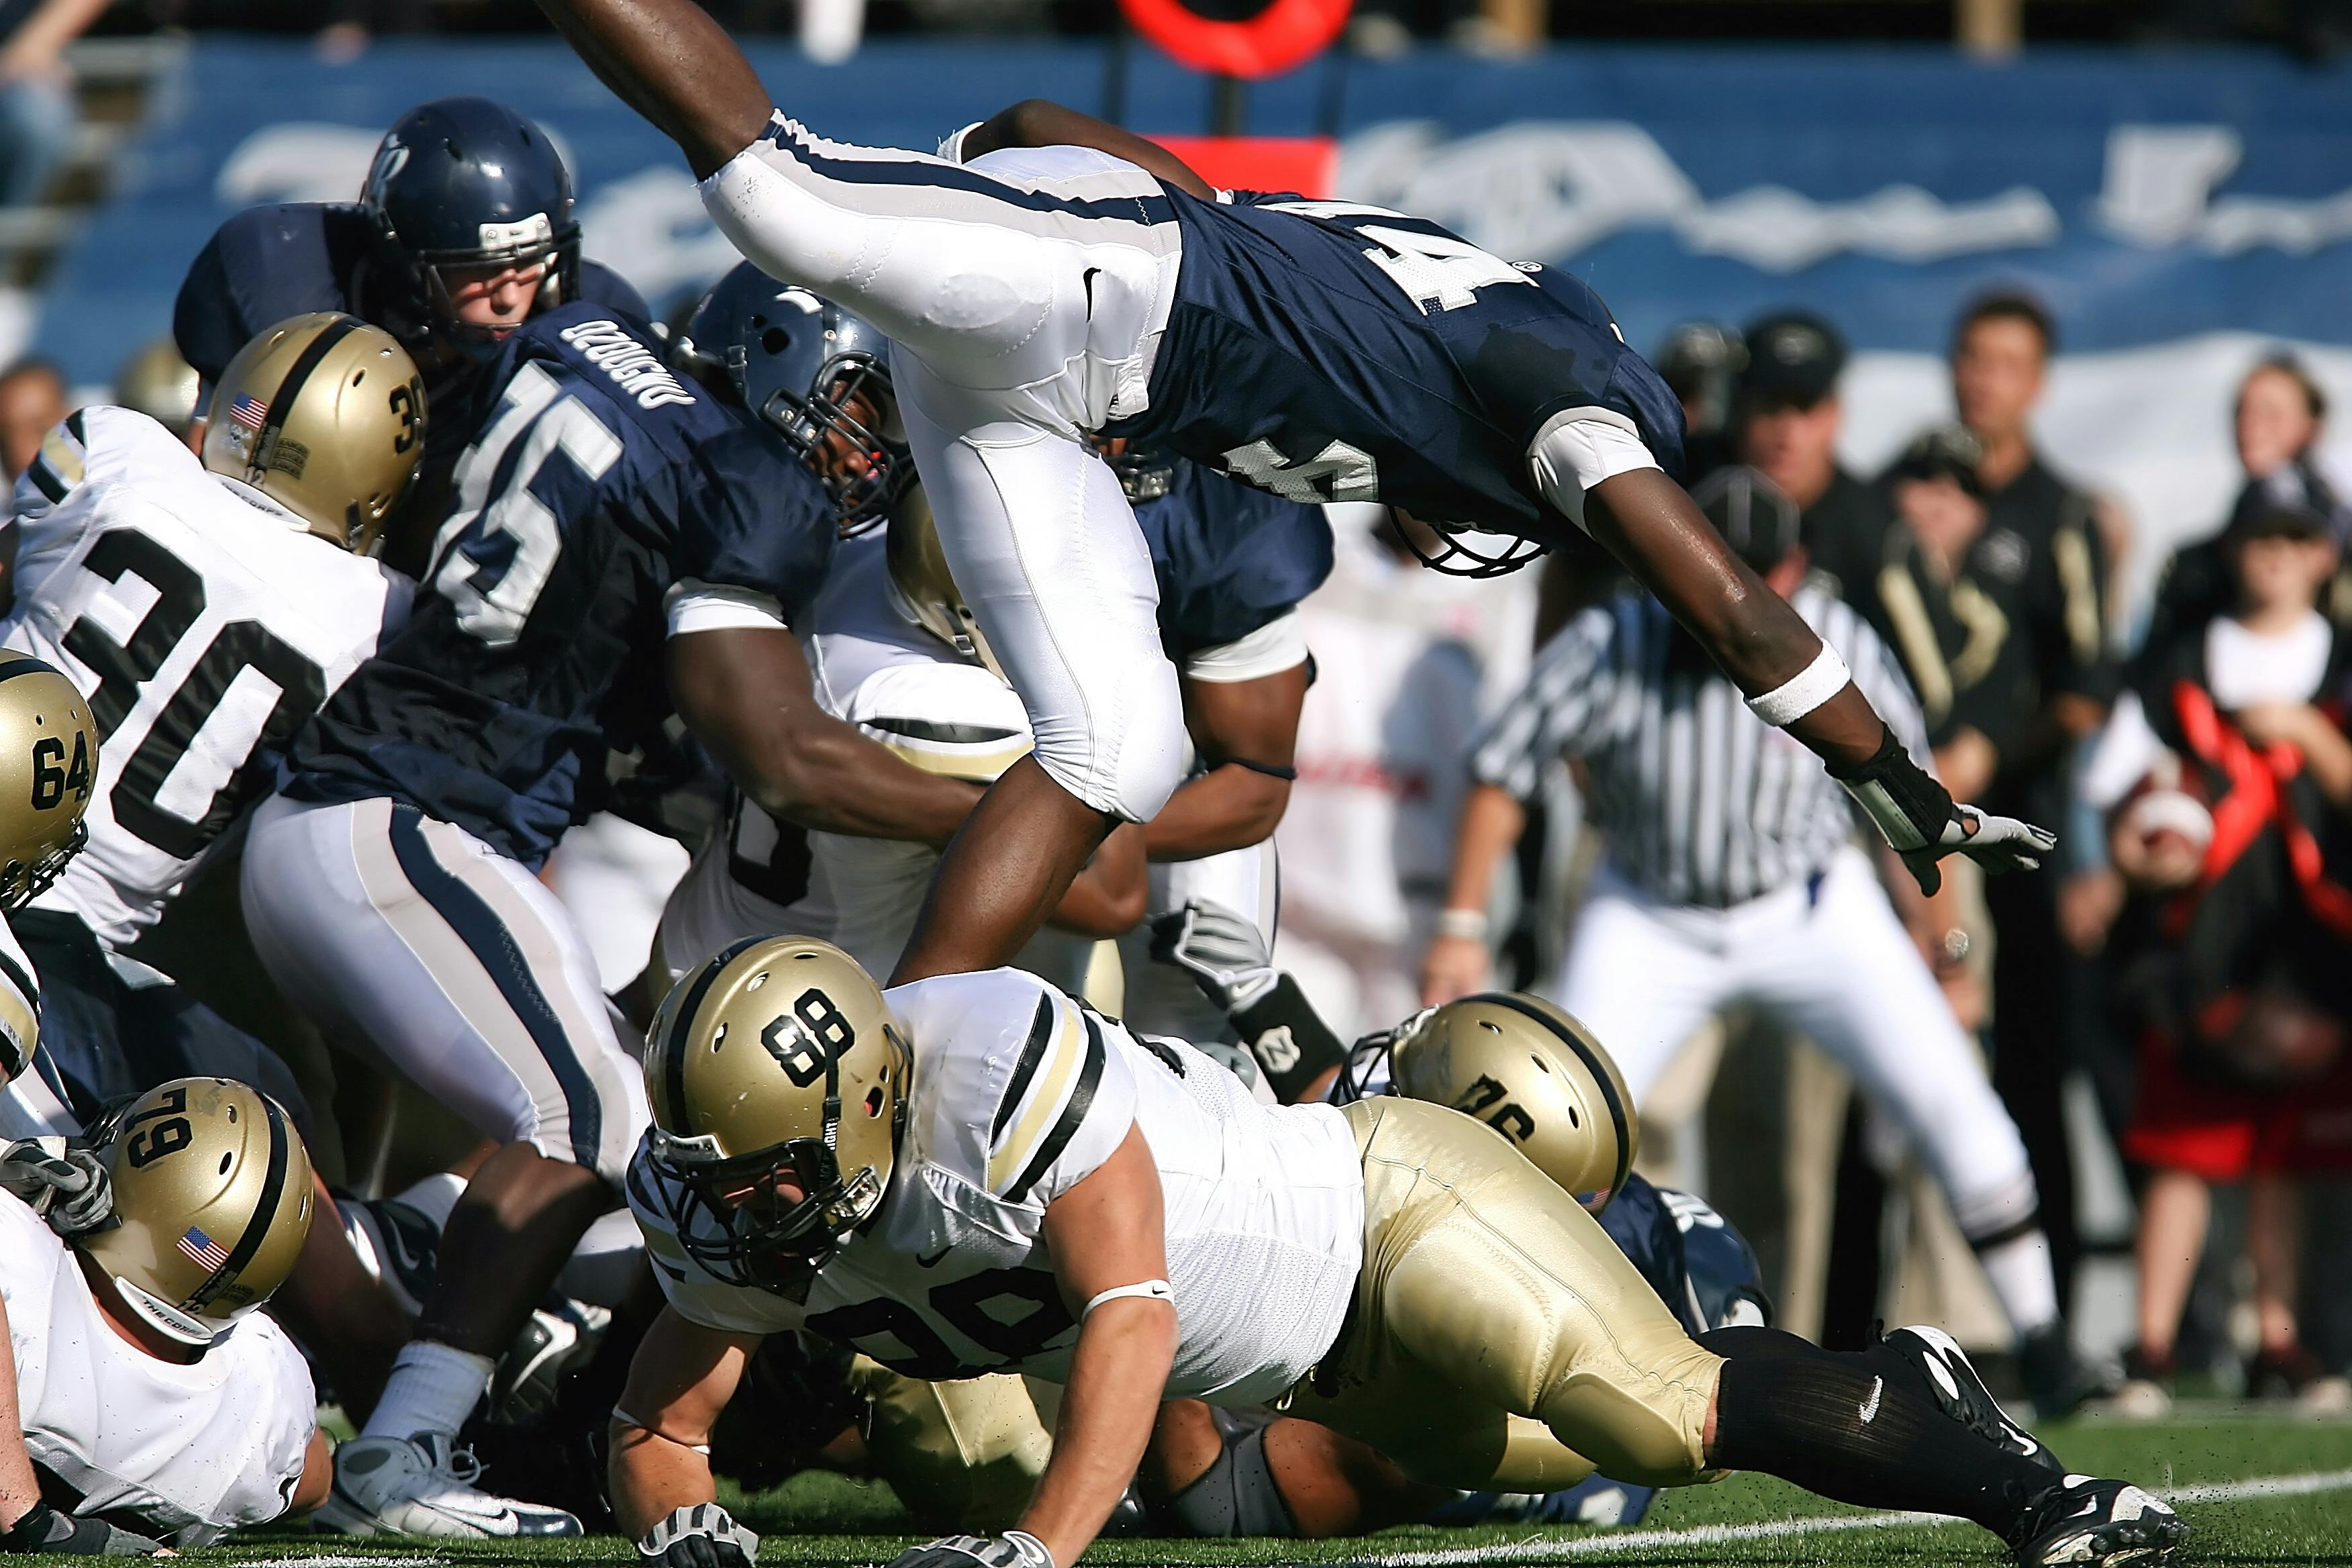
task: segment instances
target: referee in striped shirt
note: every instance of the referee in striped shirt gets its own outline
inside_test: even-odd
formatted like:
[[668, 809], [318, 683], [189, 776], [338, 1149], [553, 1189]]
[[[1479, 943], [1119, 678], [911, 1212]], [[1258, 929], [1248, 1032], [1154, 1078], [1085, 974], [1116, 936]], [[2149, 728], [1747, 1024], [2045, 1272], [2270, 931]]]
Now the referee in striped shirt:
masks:
[[[1653, 597], [1630, 592], [1582, 614], [1542, 649], [1526, 683], [1475, 742], [1445, 913], [1423, 969], [1425, 1004], [1475, 989], [1486, 981], [1485, 911], [1495, 868], [1517, 836], [1544, 763], [1563, 752], [1576, 768], [1588, 815], [1606, 846], [1552, 994], [1610, 1047], [1637, 1100], [1708, 1016], [1736, 1003], [1752, 1004], [1824, 1048], [1905, 1128], [1940, 1184], [1997, 1292], [2043, 1393], [2057, 1394], [2073, 1372], [2031, 1171], [2021, 1138], [1856, 837], [1852, 804], [1811, 752], [1750, 713], [1738, 690]], [[1730, 543], [1843, 659], [1860, 688], [1923, 767], [1929, 757], [1920, 709], [1892, 654], [1853, 609], [1807, 581], [1796, 507], [1755, 469], [1729, 468], [1700, 485], [1696, 499]]]

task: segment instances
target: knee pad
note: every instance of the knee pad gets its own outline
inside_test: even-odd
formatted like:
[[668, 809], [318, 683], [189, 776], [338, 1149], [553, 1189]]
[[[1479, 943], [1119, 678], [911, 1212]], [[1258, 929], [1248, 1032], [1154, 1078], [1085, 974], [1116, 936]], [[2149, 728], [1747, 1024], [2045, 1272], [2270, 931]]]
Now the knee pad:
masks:
[[1272, 1474], [1265, 1448], [1266, 1426], [1255, 1426], [1237, 1437], [1230, 1434], [1221, 1417], [1219, 1425], [1226, 1438], [1223, 1447], [1207, 1472], [1168, 1501], [1167, 1511], [1184, 1532], [1196, 1537], [1223, 1538], [1251, 1536], [1294, 1537], [1299, 1532]]

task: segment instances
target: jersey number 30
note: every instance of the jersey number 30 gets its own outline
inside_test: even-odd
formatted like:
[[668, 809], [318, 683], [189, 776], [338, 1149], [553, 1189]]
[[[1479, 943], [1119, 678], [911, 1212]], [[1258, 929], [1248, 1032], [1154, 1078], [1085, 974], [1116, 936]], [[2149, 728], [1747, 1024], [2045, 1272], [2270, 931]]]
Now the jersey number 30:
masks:
[[[122, 767], [109, 799], [116, 822], [138, 838], [178, 859], [194, 858], [264, 783], [255, 752], [278, 750], [326, 699], [321, 668], [255, 620], [223, 625], [183, 675]], [[102, 742], [111, 739], [141, 697], [140, 688], [155, 678], [204, 614], [207, 598], [202, 576], [152, 537], [128, 529], [104, 532], [84, 558], [83, 568], [114, 584], [136, 577], [154, 593], [153, 600], [129, 637], [120, 642], [87, 616], [77, 620], [63, 637], [64, 649], [100, 679], [89, 701]], [[267, 679], [278, 693], [265, 715], [242, 701], [222, 715], [232, 689], [248, 669]], [[202, 733], [204, 754], [166, 802], [163, 795]], [[204, 791], [206, 765], [219, 782]]]

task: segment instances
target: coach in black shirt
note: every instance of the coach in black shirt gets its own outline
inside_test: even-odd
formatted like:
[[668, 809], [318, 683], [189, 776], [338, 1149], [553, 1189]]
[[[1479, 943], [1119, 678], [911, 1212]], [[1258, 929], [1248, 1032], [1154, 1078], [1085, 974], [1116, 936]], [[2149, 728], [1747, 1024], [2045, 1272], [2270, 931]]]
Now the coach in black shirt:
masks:
[[1810, 312], [1787, 310], [1751, 321], [1745, 332], [1747, 362], [1736, 383], [1731, 444], [1737, 459], [1763, 474], [1801, 509], [1801, 539], [1823, 585], [1843, 597], [1871, 575], [1892, 514], [1880, 492], [1841, 468], [1834, 450], [1843, 417], [1836, 386], [1847, 359], [1846, 345], [1832, 323]]
[[[2042, 392], [2054, 331], [2046, 310], [2024, 295], [1995, 293], [1972, 303], [1956, 325], [1952, 353], [1953, 395], [1961, 423], [1980, 443], [1978, 478], [1985, 510], [1983, 532], [1966, 552], [1966, 571], [2009, 623], [1987, 729], [2000, 740], [1990, 808], [2006, 813], [2063, 810], [2075, 743], [2103, 723], [2115, 679], [2104, 621], [2106, 563], [2090, 498], [2057, 475], [2033, 448], [2026, 422]], [[2087, 1015], [2091, 978], [2061, 936], [2057, 916], [2058, 876], [1988, 879], [1985, 893], [1998, 937], [1994, 973], [1994, 1079], [2032, 1153], [2064, 1301], [2077, 1258], [2072, 1165], [2061, 1109], [2060, 1086], [2070, 1062], [2068, 1037]]]

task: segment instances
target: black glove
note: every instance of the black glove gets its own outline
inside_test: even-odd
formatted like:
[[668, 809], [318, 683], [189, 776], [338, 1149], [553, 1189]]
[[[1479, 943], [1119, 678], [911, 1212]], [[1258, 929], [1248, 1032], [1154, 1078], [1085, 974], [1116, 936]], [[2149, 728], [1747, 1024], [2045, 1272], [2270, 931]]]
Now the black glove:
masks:
[[0, 1537], [0, 1552], [35, 1554], [102, 1555], [152, 1555], [164, 1550], [161, 1542], [115, 1527], [99, 1519], [87, 1519], [58, 1512], [45, 1503], [37, 1502]]
[[105, 1224], [112, 1215], [112, 1199], [108, 1168], [94, 1152], [61, 1136], [18, 1140], [0, 1147], [0, 1190], [13, 1194], [45, 1219], [58, 1235], [68, 1239]]
[[890, 1564], [890, 1568], [1055, 1568], [1051, 1554], [1037, 1538], [1016, 1529], [994, 1537], [962, 1535], [946, 1537], [904, 1552]]
[[659, 1563], [667, 1568], [755, 1568], [760, 1536], [733, 1521], [727, 1510], [714, 1502], [682, 1506], [656, 1525], [635, 1542], [641, 1564]]
[[1915, 877], [1924, 895], [1933, 896], [1941, 888], [1940, 858], [1956, 850], [1977, 861], [1990, 874], [2036, 868], [2056, 842], [2054, 834], [2021, 820], [1988, 815], [1972, 806], [1956, 805], [1941, 784], [1915, 763], [1887, 727], [1877, 752], [1857, 768], [1828, 770], [1856, 802]]
[[1184, 970], [1213, 1005], [1229, 1013], [1246, 1007], [1274, 988], [1278, 973], [1272, 964], [1265, 938], [1251, 920], [1214, 901], [1196, 900], [1150, 920], [1152, 959]]

